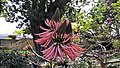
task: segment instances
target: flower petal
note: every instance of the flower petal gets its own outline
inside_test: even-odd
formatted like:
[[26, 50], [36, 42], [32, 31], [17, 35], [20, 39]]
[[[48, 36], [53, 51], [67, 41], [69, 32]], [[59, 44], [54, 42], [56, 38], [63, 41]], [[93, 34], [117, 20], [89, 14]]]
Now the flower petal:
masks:
[[42, 51], [42, 52], [45, 56], [49, 54], [49, 53], [53, 48], [54, 44], [53, 43], [50, 47]]
[[65, 20], [67, 25], [68, 27], [69, 22], [68, 18]]
[[47, 58], [48, 60], [52, 59], [53, 55], [54, 57], [55, 47], [55, 46], [54, 46], [50, 53], [44, 57]]
[[63, 53], [59, 46], [60, 45], [57, 46], [58, 52], [62, 61], [63, 64], [64, 62]]
[[50, 27], [51, 27], [51, 22], [47, 19], [46, 18], [45, 24]]
[[41, 29], [46, 31], [50, 29], [43, 28], [41, 25], [40, 27]]
[[58, 52], [58, 48], [56, 47], [55, 53], [53, 59], [54, 60], [58, 61], [57, 60]]

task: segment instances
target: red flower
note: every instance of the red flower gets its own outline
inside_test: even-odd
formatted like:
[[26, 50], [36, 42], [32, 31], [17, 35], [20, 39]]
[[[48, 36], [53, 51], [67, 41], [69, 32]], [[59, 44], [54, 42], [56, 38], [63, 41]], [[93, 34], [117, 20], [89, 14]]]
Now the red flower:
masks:
[[52, 61], [54, 60], [58, 61], [58, 57], [60, 57], [62, 61], [63, 64], [65, 60], [65, 59], [70, 58], [72, 60], [73, 60], [77, 57], [79, 57], [79, 54], [83, 53], [80, 51], [86, 50], [82, 48], [79, 46], [79, 45], [72, 42], [73, 40], [79, 37], [80, 36], [74, 36], [74, 35], [71, 30], [71, 24], [70, 24], [68, 19], [67, 18], [63, 24], [61, 21], [57, 22], [46, 19], [45, 23], [49, 28], [50, 29], [46, 29], [40, 26], [41, 29], [45, 30], [45, 32], [37, 34], [35, 35], [38, 35], [40, 38], [34, 41], [37, 43], [42, 44], [42, 46], [46, 48], [46, 49], [42, 51], [43, 54], [45, 58]]

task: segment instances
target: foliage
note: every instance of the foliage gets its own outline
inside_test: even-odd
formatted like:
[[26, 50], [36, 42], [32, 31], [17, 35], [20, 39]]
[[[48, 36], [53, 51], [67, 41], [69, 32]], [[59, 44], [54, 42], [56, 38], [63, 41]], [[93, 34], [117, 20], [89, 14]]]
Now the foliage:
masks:
[[3, 17], [1, 16], [5, 17], [6, 15], [4, 12], [5, 6], [4, 8], [4, 4], [8, 1], [4, 0], [0, 0], [0, 17]]
[[115, 3], [113, 3], [111, 4], [112, 8], [111, 12], [113, 12], [114, 19], [112, 20], [114, 21], [113, 24], [113, 31], [114, 31], [116, 35], [115, 34], [115, 39], [118, 39], [119, 41], [120, 34], [120, 30], [119, 32], [120, 28], [120, 12], [119, 14], [120, 10], [120, 4], [119, 6], [120, 0], [119, 0]]
[[24, 33], [24, 31], [23, 30], [19, 30], [14, 32], [15, 33], [18, 35], [20, 35]]
[[0, 52], [0, 68], [7, 68], [5, 67], [10, 68], [16, 68], [14, 67], [21, 68], [26, 68], [28, 63], [24, 58], [16, 54], [16, 51], [8, 50], [1, 49]]
[[[83, 1], [83, 2], [78, 0], [76, 1], [77, 0], [73, 1], [67, 4], [66, 8], [65, 9], [66, 11], [63, 17], [64, 18], [69, 18], [71, 22], [72, 24], [73, 22], [73, 28], [75, 32], [79, 32], [81, 30], [85, 32], [89, 30], [91, 28], [90, 24], [91, 26], [92, 22], [90, 18], [89, 20], [87, 17], [87, 14], [88, 12], [84, 10], [82, 10], [82, 6], [83, 8], [86, 4], [86, 6], [89, 5], [90, 2], [88, 1]], [[75, 4], [72, 4], [73, 3]], [[87, 27], [86, 28], [86, 26], [87, 26]], [[89, 26], [90, 26], [90, 27], [89, 28]]]
[[101, 24], [104, 22], [104, 17], [106, 17], [102, 14], [106, 11], [106, 4], [101, 4], [101, 0], [100, 2], [98, 2], [91, 6], [94, 8], [88, 10], [91, 12], [88, 12], [84, 10], [85, 11], [80, 10], [81, 8], [76, 9], [73, 11], [74, 15], [69, 15], [68, 18], [70, 17], [71, 18], [73, 23], [76, 22], [74, 23], [78, 26], [75, 26], [75, 31], [78, 31], [78, 33], [81, 29], [84, 33], [88, 33], [86, 32], [90, 30], [88, 29], [98, 30], [98, 28], [100, 25]]
[[[67, 16], [70, 18], [71, 18], [71, 20], [75, 22], [75, 26], [74, 28], [75, 32], [80, 33], [81, 33], [82, 37], [80, 39], [82, 43], [86, 45], [85, 47], [89, 49], [88, 50], [86, 54], [90, 54], [89, 57], [90, 57], [92, 53], [92, 56], [93, 54], [92, 58], [94, 57], [95, 59], [97, 59], [101, 62], [107, 63], [109, 61], [105, 61], [105, 57], [105, 55], [101, 53], [104, 53], [104, 50], [106, 53], [104, 54], [107, 54], [109, 58], [106, 58], [108, 60], [110, 60], [111, 55], [107, 53], [109, 53], [109, 52], [106, 52], [107, 51], [111, 51], [110, 53], [114, 53], [119, 54], [119, 51], [114, 51], [114, 47], [119, 50], [119, 39], [120, 35], [119, 28], [120, 30], [119, 22], [120, 18], [119, 20], [119, 4], [118, 6], [119, 1], [120, 0], [118, 0], [116, 4], [115, 1], [112, 5], [108, 4], [112, 2], [110, 1], [107, 3], [105, 3], [101, 1], [97, 2], [90, 11], [91, 12], [86, 13], [79, 10], [81, 9], [77, 9], [73, 11], [72, 10], [72, 14]], [[99, 56], [96, 58], [97, 57], [93, 55], [95, 55]], [[114, 55], [116, 54], [112, 54], [112, 56]], [[100, 56], [104, 56], [104, 57], [100, 57]], [[91, 51], [91, 53], [88, 52]], [[104, 65], [106, 66], [108, 64]], [[101, 60], [98, 59], [103, 59]], [[112, 58], [113, 60], [113, 57]]]
[[[70, 1], [71, 0], [65, 0], [67, 1], [62, 0], [59, 2], [55, 0], [56, 1], [42, 0], [33, 1], [31, 0], [10, 0], [11, 4], [12, 5], [8, 4], [4, 5], [6, 6], [6, 12], [8, 13], [8, 17], [5, 19], [10, 22], [14, 22], [15, 20], [15, 22], [20, 21], [18, 27], [19, 28], [20, 28], [24, 25], [31, 27], [34, 27], [32, 26], [33, 24], [36, 25], [34, 24], [39, 25], [43, 25], [43, 24], [39, 22], [43, 22], [46, 18], [51, 18], [53, 13], [54, 13], [55, 9], [58, 7], [60, 8], [60, 12], [63, 13], [64, 9], [62, 9], [66, 3]], [[40, 29], [37, 27], [36, 27], [33, 29], [38, 29], [36, 28]], [[61, 5], [63, 6], [60, 6]]]
[[119, 14], [120, 10], [120, 0], [119, 0], [115, 3], [112, 3], [113, 10], [111, 11], [117, 14], [115, 16], [116, 21], [120, 20], [120, 12]]
[[116, 47], [114, 48], [119, 49], [120, 47], [120, 40], [119, 39], [117, 40], [113, 40], [113, 47]]

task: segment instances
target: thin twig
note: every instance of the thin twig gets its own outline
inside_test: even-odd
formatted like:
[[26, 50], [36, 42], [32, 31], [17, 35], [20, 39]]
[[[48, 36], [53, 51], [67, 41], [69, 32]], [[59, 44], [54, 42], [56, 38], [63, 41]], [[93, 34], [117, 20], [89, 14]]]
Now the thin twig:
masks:
[[30, 48], [33, 53], [38, 57], [43, 59], [50, 63], [51, 62], [47, 59], [41, 56], [35, 52], [35, 51], [29, 43], [28, 40], [27, 40], [25, 35], [23, 35], [25, 38], [26, 42]]
[[88, 47], [84, 53], [88, 53], [86, 52], [88, 51], [95, 45], [91, 45], [89, 48]]
[[33, 48], [31, 48], [31, 51], [37, 56], [49, 62], [51, 62], [49, 60], [41, 56], [35, 52]]
[[102, 61], [102, 59], [98, 56], [89, 54], [85, 54], [85, 56], [90, 57], [92, 57], [93, 59], [93, 57], [100, 61]]

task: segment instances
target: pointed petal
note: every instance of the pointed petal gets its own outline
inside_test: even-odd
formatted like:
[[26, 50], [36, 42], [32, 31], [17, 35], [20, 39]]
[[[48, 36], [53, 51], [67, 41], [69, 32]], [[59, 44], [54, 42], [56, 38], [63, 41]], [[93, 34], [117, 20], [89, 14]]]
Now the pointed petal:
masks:
[[47, 41], [46, 38], [41, 38], [34, 41], [37, 42], [35, 43], [41, 44], [45, 43]]
[[66, 38], [70, 35], [65, 33], [64, 32], [64, 36], [62, 37]]
[[46, 18], [45, 24], [50, 27], [51, 27], [51, 22], [47, 19]]
[[69, 48], [67, 48], [62, 45], [61, 44], [61, 48], [62, 48], [64, 52], [71, 54], [71, 52], [67, 50]]
[[68, 50], [65, 50], [66, 54], [68, 55], [71, 60], [74, 60], [74, 56], [75, 57], [73, 53], [72, 54], [71, 50], [69, 46], [65, 46], [65, 48]]
[[74, 37], [71, 39], [74, 40], [80, 37], [80, 35], [78, 35]]
[[77, 44], [72, 43], [72, 46], [79, 50], [84, 50], [86, 49], [82, 48]]
[[48, 34], [50, 30], [48, 30], [46, 31], [38, 34], [34, 34], [40, 37], [44, 37], [42, 36]]
[[69, 21], [68, 19], [67, 19], [65, 20], [68, 27]]
[[48, 38], [49, 36], [49, 39], [52, 35], [52, 32], [48, 32], [50, 33], [47, 33], [43, 35], [41, 35], [41, 37]]
[[44, 55], [50, 52], [53, 48], [54, 44], [53, 43], [50, 47], [42, 51], [42, 52]]
[[55, 46], [54, 45], [51, 51], [48, 55], [45, 56], [46, 59], [50, 60], [54, 54], [55, 50]]
[[71, 38], [72, 37], [68, 37], [67, 39], [62, 42], [63, 43], [64, 43], [68, 42]]
[[43, 28], [41, 25], [40, 27], [41, 29], [46, 31], [50, 29]]
[[63, 34], [60, 34], [60, 38], [63, 38]]
[[47, 47], [49, 45], [52, 39], [51, 39], [47, 40], [47, 42], [42, 46]]
[[77, 52], [80, 50], [75, 47], [73, 45], [72, 48]]
[[59, 46], [58, 44], [57, 49], [58, 47], [58, 52], [62, 61], [62, 63], [64, 63], [64, 59], [62, 51]]
[[62, 22], [57, 22], [56, 25], [56, 30], [58, 30], [58, 29], [62, 24]]
[[58, 23], [54, 21], [53, 24], [53, 29], [56, 30], [57, 24]]
[[79, 56], [78, 53], [74, 51], [74, 50], [70, 45], [71, 50], [75, 57], [78, 57]]
[[56, 46], [55, 54], [53, 58], [54, 61], [56, 59], [57, 62], [58, 52], [58, 50]]
[[86, 52], [79, 52], [79, 54], [84, 54]]

